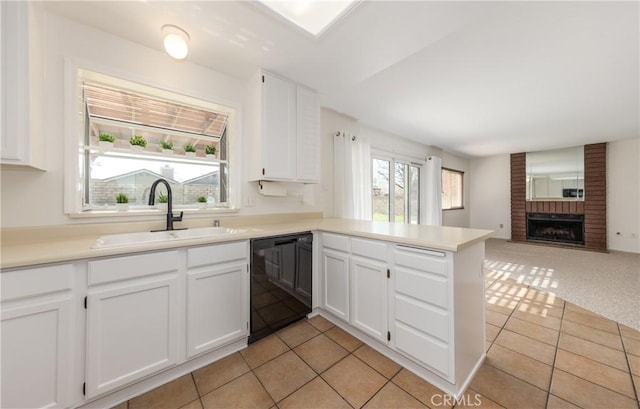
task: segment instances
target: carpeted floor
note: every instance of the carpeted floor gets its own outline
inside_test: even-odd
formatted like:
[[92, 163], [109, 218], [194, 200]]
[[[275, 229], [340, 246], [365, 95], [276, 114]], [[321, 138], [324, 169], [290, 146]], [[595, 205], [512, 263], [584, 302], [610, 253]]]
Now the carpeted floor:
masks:
[[558, 296], [577, 305], [633, 328], [640, 330], [640, 254], [618, 252], [602, 253], [529, 244], [514, 243], [499, 239], [489, 239], [486, 243], [485, 268], [499, 272], [519, 282], [554, 293]]

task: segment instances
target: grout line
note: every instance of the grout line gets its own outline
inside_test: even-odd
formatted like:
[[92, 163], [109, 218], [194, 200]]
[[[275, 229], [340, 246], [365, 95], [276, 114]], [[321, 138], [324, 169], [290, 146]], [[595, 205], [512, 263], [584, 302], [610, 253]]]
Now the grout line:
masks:
[[[558, 329], [558, 334], [557, 345], [556, 343], [554, 358], [552, 364], [552, 368], [551, 375], [549, 381], [548, 391], [547, 396], [547, 406], [548, 408], [551, 395], [551, 391], [553, 382], [553, 378], [556, 370], [556, 366], [555, 366], [558, 353], [561, 334], [562, 334], [562, 327], [564, 323], [564, 314], [567, 307], [567, 303], [565, 299], [562, 311], [562, 316], [559, 331]], [[573, 404], [573, 402], [566, 401]]]
[[[630, 364], [628, 355], [630, 354], [626, 352], [626, 349], [624, 341], [622, 334], [622, 332], [620, 329], [620, 324], [616, 322], [618, 330], [618, 331], [620, 335], [623, 351], [629, 372], [629, 375], [631, 379], [631, 384], [635, 397], [636, 402], [640, 402], [640, 397], [638, 393], [638, 389], [640, 389], [640, 388], [636, 388], [636, 387], [631, 368], [631, 364]], [[639, 406], [640, 408], [640, 403]]]

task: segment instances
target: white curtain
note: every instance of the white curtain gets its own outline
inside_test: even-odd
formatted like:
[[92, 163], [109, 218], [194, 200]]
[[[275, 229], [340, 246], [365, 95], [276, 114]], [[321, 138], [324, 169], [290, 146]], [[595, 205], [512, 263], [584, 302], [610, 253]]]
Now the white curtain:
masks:
[[441, 158], [434, 156], [429, 156], [425, 165], [425, 174], [423, 187], [425, 194], [425, 208], [423, 213], [424, 217], [423, 216], [420, 224], [440, 226], [442, 225], [442, 186], [441, 163]]
[[334, 138], [334, 213], [336, 217], [352, 219], [371, 220], [371, 199], [371, 172], [372, 168], [369, 143], [365, 139], [355, 136], [348, 132], [339, 131]]

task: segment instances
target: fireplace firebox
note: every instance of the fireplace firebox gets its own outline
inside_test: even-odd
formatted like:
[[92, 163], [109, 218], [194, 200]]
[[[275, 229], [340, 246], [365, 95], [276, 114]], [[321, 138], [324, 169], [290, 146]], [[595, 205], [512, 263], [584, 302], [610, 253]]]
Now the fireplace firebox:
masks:
[[584, 215], [570, 214], [527, 213], [527, 239], [534, 241], [541, 241], [567, 244], [584, 245]]

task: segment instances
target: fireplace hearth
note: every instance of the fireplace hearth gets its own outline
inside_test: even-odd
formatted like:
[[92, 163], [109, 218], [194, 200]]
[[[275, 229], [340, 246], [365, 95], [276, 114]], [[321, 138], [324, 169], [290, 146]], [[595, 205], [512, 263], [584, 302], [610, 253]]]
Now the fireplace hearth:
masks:
[[570, 214], [527, 213], [527, 239], [534, 241], [541, 241], [567, 244], [584, 245], [584, 215]]

